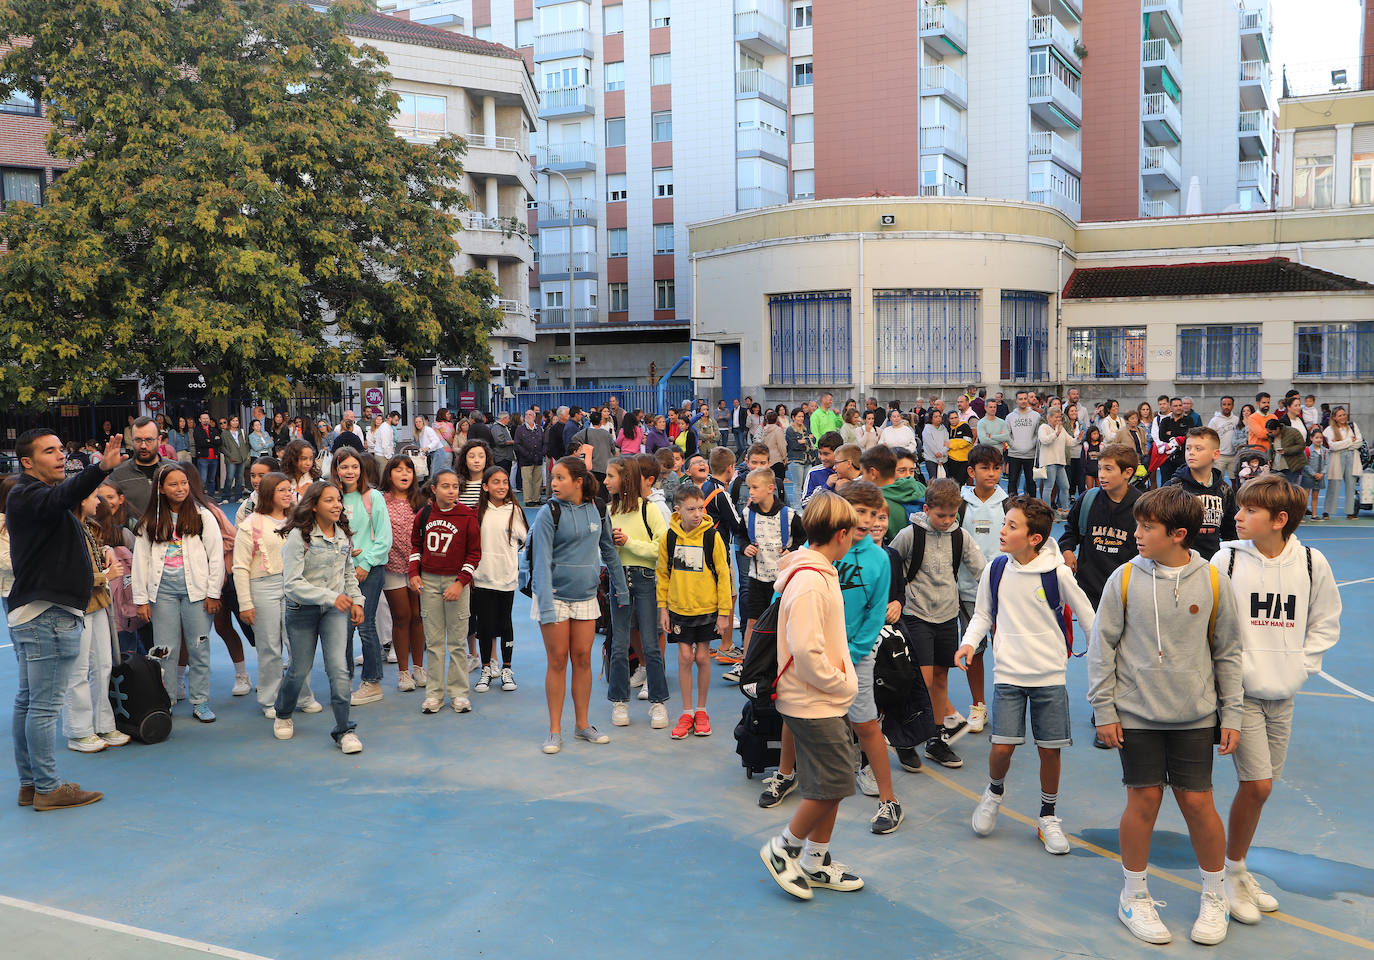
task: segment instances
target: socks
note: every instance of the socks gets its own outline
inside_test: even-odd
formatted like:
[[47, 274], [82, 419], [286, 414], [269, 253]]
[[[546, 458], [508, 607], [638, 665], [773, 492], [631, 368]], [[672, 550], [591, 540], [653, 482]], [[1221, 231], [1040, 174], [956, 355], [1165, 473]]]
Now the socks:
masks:
[[1232, 875], [1242, 875], [1249, 872], [1244, 859], [1236, 860], [1225, 858], [1225, 873]]
[[1055, 810], [1058, 794], [1048, 794], [1042, 791], [1041, 796], [1041, 800], [1040, 817], [1047, 817], [1055, 815]]
[[795, 856], [799, 854], [803, 845], [803, 840], [791, 834], [790, 827], [784, 829], [780, 836], [783, 845], [786, 849], [788, 853]]
[[1134, 872], [1123, 866], [1124, 884], [1124, 893], [1127, 898], [1148, 896], [1147, 883], [1146, 884], [1147, 871]]
[[1004, 778], [990, 778], [989, 783], [989, 789], [992, 794], [999, 796], [1003, 796], [1005, 788], [1004, 783]]
[[1223, 884], [1226, 874], [1225, 868], [1214, 873], [1200, 868], [1203, 890], [1203, 894], [1212, 893], [1221, 898], [1225, 897]]
[[828, 842], [824, 843], [808, 840], [803, 850], [802, 857], [802, 863], [803, 869], [813, 872], [820, 870], [828, 854]]
[[962, 719], [957, 713], [944, 717], [943, 726], [947, 729], [952, 730], [958, 727]]

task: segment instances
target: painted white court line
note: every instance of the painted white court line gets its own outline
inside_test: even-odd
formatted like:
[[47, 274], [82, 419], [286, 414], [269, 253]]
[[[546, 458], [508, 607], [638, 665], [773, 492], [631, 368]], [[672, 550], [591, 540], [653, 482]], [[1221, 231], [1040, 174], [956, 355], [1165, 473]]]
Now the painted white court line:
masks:
[[1337, 587], [1342, 587], [1347, 585], [1351, 585], [1364, 583], [1374, 581], [1374, 577], [1369, 577], [1367, 578], [1345, 581], [1338, 581], [1336, 584]]
[[1374, 697], [1347, 684], [1339, 680], [1324, 671], [1319, 671], [1320, 676], [1332, 684], [1344, 690], [1353, 695], [1369, 702], [1374, 703]]
[[228, 960], [271, 960], [262, 956], [110, 921], [49, 906], [0, 895], [0, 904], [55, 919], [78, 923], [101, 930], [125, 934], [168, 945], [201, 952], [209, 956], [224, 958]]
[[12, 643], [8, 643], [6, 644], [0, 645], [0, 649], [10, 648], [14, 645]]

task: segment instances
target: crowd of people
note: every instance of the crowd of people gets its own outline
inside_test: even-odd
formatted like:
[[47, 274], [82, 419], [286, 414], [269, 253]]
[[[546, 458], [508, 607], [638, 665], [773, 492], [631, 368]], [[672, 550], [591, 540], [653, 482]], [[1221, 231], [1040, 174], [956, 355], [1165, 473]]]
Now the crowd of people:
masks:
[[[595, 635], [601, 628], [610, 725], [630, 725], [632, 697], [648, 703], [648, 725], [678, 740], [711, 735], [710, 688], [767, 667], [784, 726], [781, 753], [758, 801], [769, 809], [800, 792], [795, 816], [759, 853], [771, 876], [792, 896], [862, 889], [863, 879], [829, 854], [839, 803], [857, 790], [878, 799], [870, 830], [890, 835], [903, 821], [876, 691], [898, 684], [926, 710], [929, 735], [892, 750], [902, 770], [964, 765], [954, 746], [968, 733], [989, 733], [988, 783], [970, 819], [978, 837], [994, 832], [1015, 747], [1026, 744], [1027, 715], [1040, 766], [1039, 840], [1051, 855], [1071, 850], [1057, 807], [1063, 751], [1073, 744], [1066, 679], [1077, 619], [1084, 633], [1095, 746], [1119, 751], [1127, 797], [1120, 828], [1124, 882], [1117, 915], [1136, 937], [1159, 944], [1171, 937], [1146, 886], [1151, 834], [1167, 785], [1188, 822], [1203, 881], [1194, 941], [1219, 943], [1231, 918], [1253, 924], [1278, 905], [1244, 866], [1263, 805], [1284, 765], [1295, 693], [1339, 635], [1340, 598], [1326, 558], [1294, 536], [1301, 520], [1357, 514], [1354, 482], [1363, 438], [1347, 412], [1292, 394], [1275, 410], [1266, 392], [1238, 412], [1228, 396], [1206, 423], [1185, 397], [1130, 408], [1017, 390], [1011, 402], [970, 388], [948, 409], [938, 396], [908, 412], [833, 398], [765, 411], [749, 397], [651, 414], [619, 407], [528, 409], [512, 429], [510, 414], [416, 417], [407, 436], [398, 411], [363, 426], [347, 411], [338, 425], [253, 411], [247, 431], [236, 417], [171, 423], [142, 417], [76, 451], [41, 427], [18, 438], [20, 474], [0, 482], [0, 589], [20, 669], [13, 724], [21, 803], [43, 811], [86, 805], [102, 797], [56, 776], [58, 717], [70, 750], [88, 753], [126, 744], [105, 695], [118, 656], [154, 656], [170, 703], [188, 699], [193, 719], [209, 724], [211, 627], [235, 665], [234, 696], [253, 693], [277, 740], [295, 736], [293, 714], [322, 712], [309, 684], [317, 647], [322, 655], [337, 748], [359, 753], [358, 709], [383, 700], [384, 666], [394, 662], [397, 692], [421, 691], [420, 713], [471, 712], [476, 694], [518, 690], [513, 663], [515, 594], [527, 595], [545, 647], [546, 755], [563, 751], [563, 714], [570, 691], [576, 740], [608, 744], [591, 713]], [[1233, 757], [1240, 786], [1224, 828], [1211, 793], [1213, 747]], [[680, 713], [671, 719], [668, 645], [675, 645]], [[966, 677], [971, 707], [956, 709], [950, 671]], [[256, 678], [248, 676], [243, 639], [256, 650]], [[991, 649], [991, 702], [983, 658]]]

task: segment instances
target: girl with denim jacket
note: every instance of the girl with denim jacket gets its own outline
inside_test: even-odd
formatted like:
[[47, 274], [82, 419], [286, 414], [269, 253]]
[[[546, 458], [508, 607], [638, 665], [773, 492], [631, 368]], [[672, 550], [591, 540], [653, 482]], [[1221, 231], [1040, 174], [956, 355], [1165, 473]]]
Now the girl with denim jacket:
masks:
[[[341, 446], [331, 462], [331, 480], [343, 493], [345, 517], [349, 524], [354, 551], [355, 577], [364, 598], [364, 618], [359, 629], [363, 656], [361, 684], [351, 699], [354, 706], [380, 701], [383, 697], [381, 686], [383, 667], [382, 647], [376, 624], [376, 615], [384, 587], [385, 565], [391, 549], [393, 532], [382, 492], [372, 488], [362, 462], [362, 452], [348, 446]], [[352, 634], [349, 630], [347, 655], [351, 677], [354, 664]]]

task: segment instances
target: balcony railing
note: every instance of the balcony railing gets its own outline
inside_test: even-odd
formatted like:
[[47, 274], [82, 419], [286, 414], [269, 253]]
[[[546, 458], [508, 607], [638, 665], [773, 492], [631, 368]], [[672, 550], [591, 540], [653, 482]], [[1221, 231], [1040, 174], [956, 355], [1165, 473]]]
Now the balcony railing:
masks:
[[787, 50], [787, 28], [782, 22], [758, 10], [736, 12], [734, 20], [736, 38], [759, 37], [768, 44], [780, 50]]
[[1247, 60], [1240, 62], [1239, 78], [1241, 82], [1259, 82], [1268, 87], [1269, 75], [1268, 63], [1263, 60]]
[[920, 9], [919, 30], [922, 34], [944, 34], [951, 44], [962, 51], [967, 49], [967, 26], [964, 19], [944, 5], [923, 4]]
[[922, 126], [920, 130], [920, 148], [927, 149], [951, 151], [962, 157], [967, 155], [967, 134], [961, 129], [943, 125], [933, 125], [931, 126]]
[[1142, 173], [1148, 175], [1157, 174], [1169, 177], [1175, 185], [1181, 184], [1181, 168], [1178, 160], [1166, 147], [1162, 146], [1150, 146], [1145, 148], [1142, 163]]
[[[540, 201], [537, 206], [538, 212], [538, 219], [541, 223], [551, 221], [568, 220], [570, 208], [566, 200], [555, 201]], [[598, 220], [596, 208], [590, 199], [582, 198], [574, 200], [571, 206], [571, 212], [572, 218], [594, 223]]]
[[1164, 38], [1144, 40], [1142, 47], [1142, 60], [1145, 66], [1161, 66], [1168, 70], [1173, 79], [1177, 82], [1181, 80], [1181, 69], [1179, 57], [1175, 48]]
[[539, 313], [538, 322], [539, 327], [567, 327], [570, 319], [578, 326], [600, 322], [598, 309], [594, 307], [577, 307], [573, 308], [559, 307], [543, 307]]
[[514, 314], [527, 319], [531, 316], [531, 310], [528, 304], [520, 300], [510, 299], [498, 298], [493, 301], [495, 307], [505, 313]]
[[592, 50], [592, 32], [588, 29], [581, 28], [539, 35], [535, 38], [534, 55], [536, 59], [568, 51], [585, 50]]
[[937, 89], [942, 89], [947, 91], [961, 102], [967, 103], [967, 80], [960, 74], [947, 65], [922, 66], [920, 77], [922, 91]]
[[1152, 199], [1150, 200], [1142, 200], [1140, 209], [1142, 217], [1169, 217], [1178, 216], [1178, 208], [1172, 201], [1160, 199]]
[[1057, 100], [1064, 104], [1076, 118], [1082, 116], [1082, 104], [1081, 95], [1070, 87], [1062, 78], [1055, 74], [1034, 74], [1029, 77], [1029, 97], [1033, 100]]
[[579, 142], [548, 144], [543, 147], [540, 157], [541, 161], [552, 166], [563, 166], [594, 163], [596, 158], [596, 153], [594, 144], [584, 141]]
[[527, 228], [521, 218], [492, 216], [482, 212], [469, 211], [460, 215], [460, 220], [465, 230], [489, 230], [527, 237]]
[[737, 189], [737, 210], [743, 210], [754, 209], [787, 203], [787, 198], [785, 194], [779, 191], [763, 187], [746, 187]]
[[542, 252], [539, 266], [541, 277], [547, 277], [553, 275], [568, 274], [570, 265], [575, 273], [596, 273], [598, 268], [597, 253], [590, 251], [575, 251], [570, 254], [566, 252]]
[[942, 183], [933, 185], [921, 185], [920, 190], [920, 196], [924, 197], [955, 196], [966, 196], [966, 187], [964, 183], [948, 174], [943, 174]]
[[1266, 19], [1264, 9], [1243, 10], [1240, 15], [1240, 32], [1266, 31]]
[[783, 159], [788, 158], [788, 145], [786, 135], [778, 131], [760, 127], [737, 128], [737, 152], [761, 151]]
[[1029, 191], [1029, 198], [1031, 202], [1042, 203], [1055, 206], [1075, 220], [1081, 219], [1081, 204], [1079, 200], [1072, 197], [1056, 188], [1040, 190]]
[[1079, 58], [1075, 50], [1076, 40], [1065, 26], [1054, 16], [1038, 16], [1030, 18], [1029, 41], [1030, 45], [1052, 44], [1077, 63]]
[[1047, 131], [1032, 131], [1030, 138], [1030, 147], [1029, 154], [1032, 159], [1053, 159], [1076, 170], [1081, 168], [1081, 150], [1078, 145], [1066, 140], [1056, 133]]
[[586, 85], [567, 87], [540, 91], [540, 112], [558, 112], [578, 110], [587, 110], [589, 103], [590, 87]]
[[742, 95], [752, 95], [759, 94], [770, 98], [780, 103], [787, 103], [788, 99], [786, 82], [760, 69], [752, 68], [739, 71], [736, 76], [736, 93]]
[[1167, 94], [1161, 93], [1144, 94], [1142, 102], [1142, 117], [1145, 121], [1166, 123], [1175, 134], [1181, 134], [1181, 117], [1178, 105]]
[[1243, 183], [1255, 183], [1267, 190], [1270, 185], [1270, 179], [1268, 171], [1263, 161], [1253, 160], [1239, 162], [1238, 169], [1238, 180]]
[[470, 148], [477, 148], [511, 151], [524, 155], [524, 149], [518, 139], [508, 137], [490, 136], [483, 134], [471, 134], [464, 137]]

